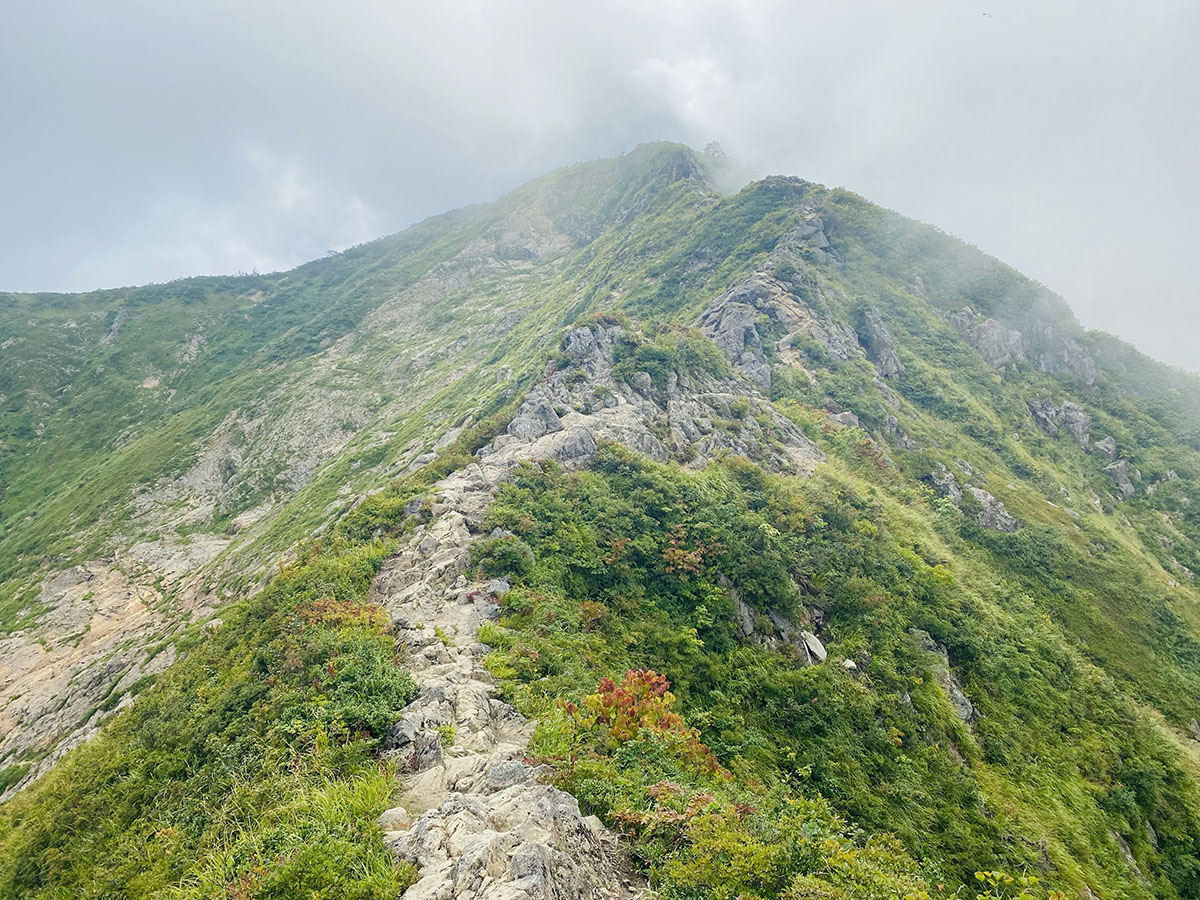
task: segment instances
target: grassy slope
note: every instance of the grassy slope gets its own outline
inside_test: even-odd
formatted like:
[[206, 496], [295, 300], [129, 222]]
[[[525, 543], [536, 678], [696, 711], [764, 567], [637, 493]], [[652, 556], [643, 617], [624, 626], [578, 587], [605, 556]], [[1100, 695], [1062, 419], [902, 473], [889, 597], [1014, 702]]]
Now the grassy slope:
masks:
[[323, 546], [311, 547], [263, 593], [226, 611], [223, 627], [188, 637], [185, 657], [103, 731], [34, 786], [0, 808], [0, 897], [209, 897], [213, 896], [393, 898], [413, 880], [411, 867], [397, 865], [385, 849], [373, 819], [389, 805], [395, 781], [372, 753], [417, 688], [397, 664], [395, 647], [382, 612], [363, 603], [367, 588], [393, 543], [397, 522], [395, 515], [375, 516], [365, 508], [354, 521], [366, 535], [382, 528], [386, 538], [347, 539], [339, 533]]
[[[838, 363], [812, 351], [809, 377], [777, 377], [777, 401], [831, 451], [832, 462], [809, 485], [782, 483], [736, 467], [693, 478], [637, 464], [549, 483], [524, 495], [515, 487], [495, 513], [512, 528], [526, 510], [537, 567], [514, 597], [496, 663], [520, 702], [550, 718], [555, 696], [580, 697], [628, 665], [651, 665], [672, 676], [683, 708], [741, 784], [823, 794], [836, 809], [871, 830], [895, 831], [930, 874], [955, 882], [980, 866], [1029, 866], [1063, 887], [1091, 886], [1101, 897], [1198, 895], [1196, 766], [1171, 745], [1192, 715], [1200, 679], [1200, 624], [1195, 591], [1165, 566], [1199, 564], [1195, 379], [1153, 363], [1104, 336], [1077, 333], [1104, 368], [1092, 389], [1026, 367], [1004, 379], [988, 368], [936, 314], [966, 304], [1018, 327], [1047, 320], [1072, 335], [1079, 330], [1062, 301], [1004, 266], [942, 235], [840, 192], [773, 178], [719, 202], [688, 178], [689, 154], [670, 148], [553, 174], [513, 195], [512, 205], [549, 191], [561, 221], [587, 242], [539, 281], [541, 309], [498, 342], [494, 354], [421, 405], [419, 416], [394, 424], [380, 466], [431, 419], [450, 425], [475, 409], [504, 403], [493, 373], [507, 365], [516, 381], [537, 371], [553, 350], [551, 338], [580, 316], [616, 304], [643, 318], [688, 321], [727, 285], [759, 265], [805, 204], [819, 209], [846, 265], [808, 260], [796, 284], [849, 323], [864, 302], [879, 306], [906, 367], [899, 418], [923, 449], [892, 452], [897, 468], [880, 467], [854, 431], [825, 432], [817, 408], [828, 394], [878, 428], [886, 412], [864, 362]], [[64, 352], [25, 333], [23, 365], [5, 369], [6, 512], [38, 516], [4, 532], [1, 562], [11, 568], [29, 554], [69, 553], [104, 533], [88, 530], [103, 509], [120, 505], [130, 480], [182, 462], [174, 453], [218, 421], [236, 395], [261, 390], [312, 355], [324, 337], [354, 328], [377, 294], [426, 270], [500, 215], [488, 207], [461, 213], [281, 277], [207, 280], [73, 299], [7, 298], [7, 321], [79, 321], [95, 305], [109, 312], [85, 326], [103, 334], [116, 309], [139, 302], [157, 311], [123, 325], [149, 329], [129, 345], [166, 370], [160, 327], [176, 316], [225, 322], [167, 404], [154, 407], [121, 372], [140, 371], [114, 349], [81, 342], [67, 375]], [[662, 536], [682, 513], [673, 499], [691, 492], [726, 546], [747, 522], [780, 543], [771, 576], [749, 554], [723, 563], [722, 574], [771, 593], [797, 575], [816, 595], [776, 599], [827, 607], [838, 656], [870, 655], [859, 678], [833, 666], [796, 671], [782, 658], [733, 644], [716, 571], [704, 571], [685, 591], [661, 570]], [[1030, 429], [1024, 401], [1045, 396], [1082, 402], [1149, 480], [1179, 473], [1153, 495], [1118, 504], [1097, 457]], [[962, 457], [1027, 526], [1014, 536], [984, 532], [919, 488], [920, 475]], [[356, 465], [353, 452], [329, 466], [290, 504], [260, 540], [280, 548], [321, 523]], [[906, 633], [915, 625], [939, 639], [982, 716], [972, 734], [955, 720]], [[134, 756], [156, 689], [97, 744], [126, 762]], [[614, 586], [594, 558], [621, 536], [645, 541], [642, 563]], [[430, 328], [446, 328], [473, 313], [465, 301], [486, 292], [484, 283], [429, 310]], [[624, 510], [629, 478], [642, 479], [668, 498], [660, 515], [646, 497]], [[46, 818], [0, 849], [0, 860], [28, 854], [28, 835], [54, 833]], [[67, 379], [101, 365], [114, 376], [56, 399]], [[611, 815], [649, 786], [632, 784], [626, 797], [592, 797], [578, 780], [580, 795]], [[1148, 879], [1140, 882], [1121, 859], [1108, 830], [1125, 835]], [[68, 798], [85, 783], [70, 763], [47, 781]], [[541, 531], [559, 520], [573, 522], [574, 542]], [[143, 436], [100, 458], [134, 422]], [[67, 439], [82, 414], [95, 433]], [[118, 799], [101, 789], [95, 814]], [[32, 816], [26, 799], [5, 813]], [[100, 492], [73, 490], [81, 475]], [[671, 861], [648, 858], [669, 879]]]
[[[188, 470], [204, 438], [232, 412], [252, 409], [310, 372], [324, 349], [345, 335], [355, 334], [363, 370], [346, 374], [367, 385], [394, 364], [396, 347], [371, 345], [355, 329], [388, 298], [445, 265], [470, 243], [530, 209], [546, 208], [555, 226], [582, 242], [652, 205], [661, 210], [696, 204], [711, 194], [683, 149], [646, 146], [626, 156], [554, 172], [490, 204], [441, 215], [403, 232], [277, 275], [187, 279], [160, 285], [78, 295], [0, 295], [0, 397], [0, 628], [30, 626], [40, 612], [30, 601], [40, 572], [72, 564], [140, 536], [130, 530], [131, 501], [138, 487]], [[537, 264], [531, 272], [480, 277], [422, 311], [430, 335], [445, 335], [513, 299], [538, 298], [537, 310], [492, 346], [451, 388], [399, 421], [376, 418], [306, 494], [281, 508], [258, 544], [279, 553], [325, 519], [330, 504], [346, 494], [349, 471], [355, 493], [375, 485], [392, 460], [432, 425], [437, 438], [447, 420], [458, 421], [487, 400], [500, 371], [527, 375], [538, 349], [595, 289], [577, 271], [564, 277], [562, 268], [576, 253]], [[423, 372], [401, 372], [400, 383], [418, 395], [450, 371], [446, 363]], [[233, 516], [265, 499], [261, 489], [245, 494], [210, 527], [218, 535]], [[116, 340], [101, 342], [120, 319]]]

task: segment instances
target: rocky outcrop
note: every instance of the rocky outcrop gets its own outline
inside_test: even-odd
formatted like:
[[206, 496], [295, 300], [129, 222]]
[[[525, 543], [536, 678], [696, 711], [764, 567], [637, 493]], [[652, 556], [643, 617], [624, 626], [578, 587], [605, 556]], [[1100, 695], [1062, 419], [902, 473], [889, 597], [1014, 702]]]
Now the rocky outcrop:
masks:
[[773, 262], [783, 256], [797, 257], [801, 259], [814, 259], [818, 261], [829, 261], [839, 264], [843, 262], [842, 254], [829, 242], [822, 217], [810, 211], [805, 213], [804, 220], [789, 230], [778, 242], [769, 262]]
[[[1103, 457], [1106, 463], [1104, 471], [1116, 485], [1122, 497], [1126, 499], [1133, 496], [1137, 489], [1134, 481], [1141, 481], [1141, 473], [1133, 467], [1128, 459], [1120, 459], [1115, 437], [1108, 435], [1098, 440], [1092, 441], [1093, 418], [1078, 405], [1068, 401], [1059, 406], [1048, 399], [1027, 401], [1027, 406], [1036, 425], [1048, 436], [1055, 437], [1062, 430], [1066, 430], [1081, 449]], [[1150, 485], [1146, 490], [1152, 494], [1156, 486]]]
[[864, 311], [862, 318], [862, 330], [860, 338], [869, 358], [874, 362], [879, 372], [884, 378], [893, 379], [900, 378], [905, 372], [896, 350], [894, 342], [881, 317], [878, 308], [872, 307]]
[[909, 450], [913, 450], [917, 449], [918, 445], [900, 425], [898, 419], [892, 415], [888, 415], [885, 420], [884, 427], [884, 433], [891, 442], [902, 449]]
[[1124, 860], [1136, 877], [1140, 880], [1144, 880], [1144, 876], [1138, 865], [1130, 847], [1126, 840], [1118, 832], [1109, 830], [1109, 836], [1117, 846]]
[[1045, 326], [1033, 330], [1026, 335], [1031, 351], [1037, 354], [1038, 363], [1042, 371], [1053, 374], [1070, 374], [1090, 387], [1094, 384], [1098, 375], [1098, 368], [1094, 360], [1077, 341], [1063, 335], [1052, 326]]
[[1020, 522], [1008, 512], [1003, 503], [985, 489], [971, 485], [967, 485], [966, 490], [974, 499], [979, 507], [975, 515], [975, 519], [980, 526], [991, 530], [1009, 533], [1017, 531], [1020, 527]]
[[[985, 489], [971, 484], [960, 485], [954, 474], [943, 464], [938, 464], [936, 469], [924, 476], [923, 480], [931, 486], [937, 494], [947, 498], [956, 506], [968, 513], [982, 527], [1001, 532], [1014, 532], [1020, 528], [1021, 523], [1009, 513], [1004, 504]], [[971, 475], [970, 466], [963, 468], [965, 474]]]
[[925, 476], [924, 480], [941, 496], [947, 498], [957, 507], [961, 507], [963, 496], [962, 490], [955, 476], [943, 465], [939, 465], [937, 469]]
[[949, 315], [948, 320], [959, 331], [970, 346], [991, 366], [1001, 372], [1015, 370], [1018, 363], [1026, 359], [1023, 339], [1020, 332], [1002, 325], [994, 319], [980, 317], [969, 306]]
[[1107, 459], [1110, 463], [1115, 461], [1118, 454], [1118, 450], [1114, 436], [1109, 435], [1093, 443], [1093, 448]]
[[673, 372], [657, 387], [646, 373], [635, 373], [628, 383], [614, 373], [614, 354], [618, 340], [635, 339], [619, 327], [599, 324], [574, 330], [563, 342], [572, 364], [551, 373], [528, 393], [507, 431], [479, 453], [484, 456], [534, 441], [540, 454], [564, 460], [580, 460], [594, 454], [599, 440], [615, 441], [660, 462], [672, 458], [696, 469], [704, 466], [715, 452], [726, 451], [743, 455], [777, 471], [808, 473], [824, 457], [815, 445], [744, 380]]
[[775, 353], [787, 362], [799, 361], [792, 342], [798, 337], [807, 337], [817, 342], [832, 358], [842, 361], [863, 357], [864, 352], [854, 331], [827, 315], [818, 315], [783, 281], [768, 272], [760, 272], [752, 275], [717, 297], [701, 316], [698, 325], [701, 331], [718, 345], [730, 361], [761, 389], [770, 389], [770, 371], [758, 326], [760, 315], [772, 324], [772, 331], [783, 335], [775, 343]]
[[[769, 610], [761, 616], [756, 610], [744, 601], [738, 591], [731, 587], [730, 591], [734, 599], [736, 633], [739, 638], [761, 647], [786, 653], [803, 665], [818, 665], [827, 659], [828, 653], [822, 641], [814, 632], [803, 626], [812, 622], [794, 622], [780, 610]], [[817, 622], [817, 615], [809, 613], [805, 615]]]
[[562, 431], [563, 427], [560, 419], [543, 391], [535, 388], [508, 426], [506, 433], [521, 440], [530, 441], [545, 435]]
[[120, 330], [129, 317], [129, 311], [126, 307], [122, 307], [117, 310], [110, 328], [110, 331], [99, 339], [99, 344], [103, 346], [111, 345], [117, 339]]
[[1018, 364], [1032, 355], [1042, 371], [1054, 374], [1069, 374], [1089, 386], [1094, 384], [1098, 375], [1098, 369], [1094, 360], [1078, 342], [1049, 325], [1036, 327], [1024, 333], [1007, 327], [991, 318], [984, 318], [968, 306], [947, 316], [947, 320], [955, 327], [988, 364], [1002, 372], [1015, 370]]
[[727, 358], [763, 390], [770, 391], [771, 371], [763, 350], [761, 339], [755, 324], [759, 311], [758, 305], [771, 297], [772, 287], [765, 279], [750, 279], [721, 296], [700, 319], [700, 328], [723, 351]]
[[951, 669], [947, 649], [932, 638], [928, 632], [914, 628], [908, 631], [916, 648], [931, 657], [931, 668], [935, 679], [945, 692], [956, 715], [960, 720], [969, 725], [978, 720], [978, 713]]
[[1035, 423], [1047, 436], [1056, 437], [1061, 429], [1067, 430], [1081, 449], [1090, 450], [1093, 419], [1083, 408], [1072, 402], [1068, 401], [1059, 406], [1048, 399], [1027, 401], [1027, 406]]
[[1141, 478], [1140, 472], [1133, 468], [1128, 459], [1119, 459], [1105, 467], [1104, 471], [1116, 484], [1123, 498], [1127, 499], [1136, 493], [1136, 488], [1131, 477]]

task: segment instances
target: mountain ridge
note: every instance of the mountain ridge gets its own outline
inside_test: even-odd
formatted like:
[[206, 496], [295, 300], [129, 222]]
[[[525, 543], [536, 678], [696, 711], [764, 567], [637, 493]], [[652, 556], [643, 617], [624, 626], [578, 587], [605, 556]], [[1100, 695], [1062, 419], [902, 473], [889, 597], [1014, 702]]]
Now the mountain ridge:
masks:
[[[720, 765], [748, 767], [797, 802], [813, 788], [868, 832], [894, 831], [919, 864], [964, 880], [971, 867], [1033, 866], [1051, 883], [1131, 896], [1192, 896], [1197, 799], [1189, 733], [1200, 676], [1195, 452], [1200, 443], [1200, 379], [1151, 361], [1117, 340], [1082, 328], [1062, 299], [989, 256], [847, 192], [777, 175], [722, 196], [703, 153], [663, 144], [548, 174], [492, 203], [438, 216], [400, 233], [278, 275], [202, 279], [84, 296], [0, 296], [5, 494], [0, 539], [0, 673], [10, 698], [1, 717], [0, 770], [9, 792], [51, 772], [14, 802], [28, 823], [53, 782], [70, 795], [74, 769], [50, 769], [62, 751], [86, 738], [126, 766], [146, 714], [198, 671], [187, 659], [227, 643], [220, 620], [341, 554], [366, 554], [375, 566], [417, 544], [448, 515], [436, 486], [532, 441], [542, 468], [487, 479], [495, 510], [472, 513], [472, 552], [446, 571], [448, 598], [484, 590], [488, 568], [511, 580], [482, 631], [498, 695], [524, 715], [569, 731], [553, 701], [580, 703], [600, 678], [646, 667], [666, 674]], [[543, 730], [531, 738], [558, 780], [610, 826], [623, 822], [639, 865], [661, 891], [678, 890], [700, 863], [670, 863], [630, 797], [667, 816], [651, 784], [628, 784], [587, 730], [570, 733], [629, 796], [598, 796]], [[857, 721], [860, 744], [780, 694], [757, 695], [725, 668], [738, 657]], [[688, 762], [690, 736], [671, 778], [722, 807], [784, 803], [712, 782]], [[710, 518], [693, 518], [665, 503], [608, 515], [626, 482], [650, 496], [691, 495]], [[384, 600], [401, 668], [418, 666], [407, 600]], [[642, 555], [614, 582], [595, 561], [625, 542]], [[319, 587], [297, 607], [316, 630], [337, 630]], [[42, 822], [0, 843], [0, 861], [28, 835], [54, 846], [54, 825]], [[1036, 695], [1041, 719], [1072, 739], [1053, 745], [1019, 707]], [[557, 516], [568, 526], [579, 560], [539, 529]], [[755, 703], [783, 705], [792, 732], [754, 716]], [[412, 733], [421, 740], [467, 725], [431, 719]], [[745, 840], [784, 841], [712, 813]], [[571, 658], [578, 643], [590, 647], [582, 662], [540, 669], [537, 659]], [[738, 733], [793, 747], [790, 763]], [[744, 875], [745, 896], [783, 895]], [[419, 706], [378, 713], [405, 727]], [[1049, 811], [1037, 812], [1022, 780], [1038, 785]], [[1105, 712], [1099, 724], [1080, 719], [1074, 701]], [[583, 494], [597, 499], [593, 521], [572, 505]], [[860, 785], [881, 778], [894, 786], [875, 798]], [[722, 691], [743, 697], [744, 713], [723, 705]], [[610, 549], [591, 549], [592, 531], [612, 538]], [[766, 563], [736, 548], [760, 541]], [[1023, 674], [990, 670], [989, 653]], [[1095, 784], [1071, 771], [1096, 766]], [[465, 630], [449, 646], [476, 646]], [[625, 642], [649, 628], [646, 647]]]

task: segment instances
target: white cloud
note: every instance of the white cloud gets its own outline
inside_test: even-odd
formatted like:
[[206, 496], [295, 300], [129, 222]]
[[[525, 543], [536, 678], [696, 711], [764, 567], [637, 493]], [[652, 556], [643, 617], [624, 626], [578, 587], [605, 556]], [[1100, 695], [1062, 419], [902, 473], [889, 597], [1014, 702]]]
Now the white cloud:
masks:
[[1152, 0], [1136, 5], [1108, 0], [988, 0], [989, 18], [962, 0], [793, 2], [695, 0], [496, 3], [466, 0], [421, 4], [352, 0], [334, 7], [316, 0], [219, 0], [196, 6], [65, 0], [60, 5], [17, 5], [0, 32], [0, 190], [8, 214], [0, 219], [0, 289], [83, 288], [186, 274], [292, 264], [461, 204], [486, 200], [554, 166], [621, 152], [646, 139], [720, 140], [730, 152], [766, 168], [840, 185], [969, 239], [1063, 292], [1086, 322], [1120, 332], [1162, 356], [1200, 368], [1193, 337], [1200, 329], [1191, 269], [1200, 177], [1193, 158], [1200, 131], [1193, 109], [1200, 73], [1191, 37], [1200, 31], [1200, 5], [1188, 0]]

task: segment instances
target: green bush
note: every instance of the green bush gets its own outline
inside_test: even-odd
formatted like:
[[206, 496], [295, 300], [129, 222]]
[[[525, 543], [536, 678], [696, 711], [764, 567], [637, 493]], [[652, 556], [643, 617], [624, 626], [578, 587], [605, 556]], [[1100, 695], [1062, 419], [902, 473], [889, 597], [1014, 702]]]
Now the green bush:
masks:
[[[918, 868], [953, 890], [974, 881], [974, 872], [1041, 866], [1041, 846], [1093, 885], [1142, 894], [1111, 843], [1092, 844], [1088, 834], [1137, 833], [1152, 819], [1161, 849], [1138, 854], [1163, 890], [1185, 896], [1193, 874], [1182, 861], [1200, 835], [1191, 810], [1200, 809], [1196, 789], [1164, 743], [1116, 691], [1073, 652], [1026, 593], [1043, 579], [1076, 572], [1077, 549], [1037, 529], [981, 536], [930, 506], [889, 499], [876, 486], [886, 475], [869, 465], [824, 468], [805, 482], [769, 474], [733, 455], [695, 475], [604, 445], [590, 470], [566, 473], [551, 463], [527, 465], [499, 490], [484, 527], [508, 529], [529, 550], [519, 587], [502, 598], [500, 622], [481, 637], [494, 649], [488, 660], [506, 696], [539, 722], [533, 749], [554, 763], [583, 807], [635, 835], [640, 858], [664, 896], [811, 896], [837, 876], [834, 868], [812, 870], [798, 863], [776, 878], [790, 852], [787, 803], [827, 802], [829, 813], [877, 835], [893, 833], [900, 844], [860, 839], [849, 826], [827, 827], [851, 841], [846, 896], [884, 894]], [[582, 709], [597, 680], [613, 673], [650, 668], [670, 679], [676, 706], [733, 781], [697, 773], [680, 757], [679, 736], [642, 728], [632, 740], [599, 739], [557, 701]], [[767, 611], [803, 621], [818, 609], [834, 639], [828, 664], [804, 668], [786, 642], [770, 649], [736, 638], [734, 592], [756, 613], [756, 641], [779, 638]], [[978, 714], [970, 728], [959, 719], [933, 670], [943, 664], [908, 633], [921, 628], [943, 645]], [[1120, 802], [1098, 803], [1097, 785], [1133, 784], [1132, 761], [1170, 775]], [[736, 846], [756, 848], [758, 875], [726, 855]], [[682, 794], [655, 798], [649, 791], [662, 780], [682, 786]], [[740, 802], [765, 813], [760, 819], [730, 813]], [[836, 662], [841, 656], [856, 661], [853, 674]], [[690, 814], [684, 815], [700, 794], [712, 794]], [[1156, 628], [1181, 636], [1164, 618]]]
[[256, 598], [225, 611], [222, 628], [194, 639], [199, 642], [94, 739], [68, 755], [55, 769], [0, 809], [0, 898], [206, 896], [394, 899], [413, 879], [412, 867], [397, 864], [384, 847], [374, 819], [387, 805], [395, 782], [372, 751], [417, 691], [412, 679], [396, 665], [394, 641], [385, 631], [386, 618], [361, 600], [387, 552], [387, 545], [375, 542], [312, 548]]

